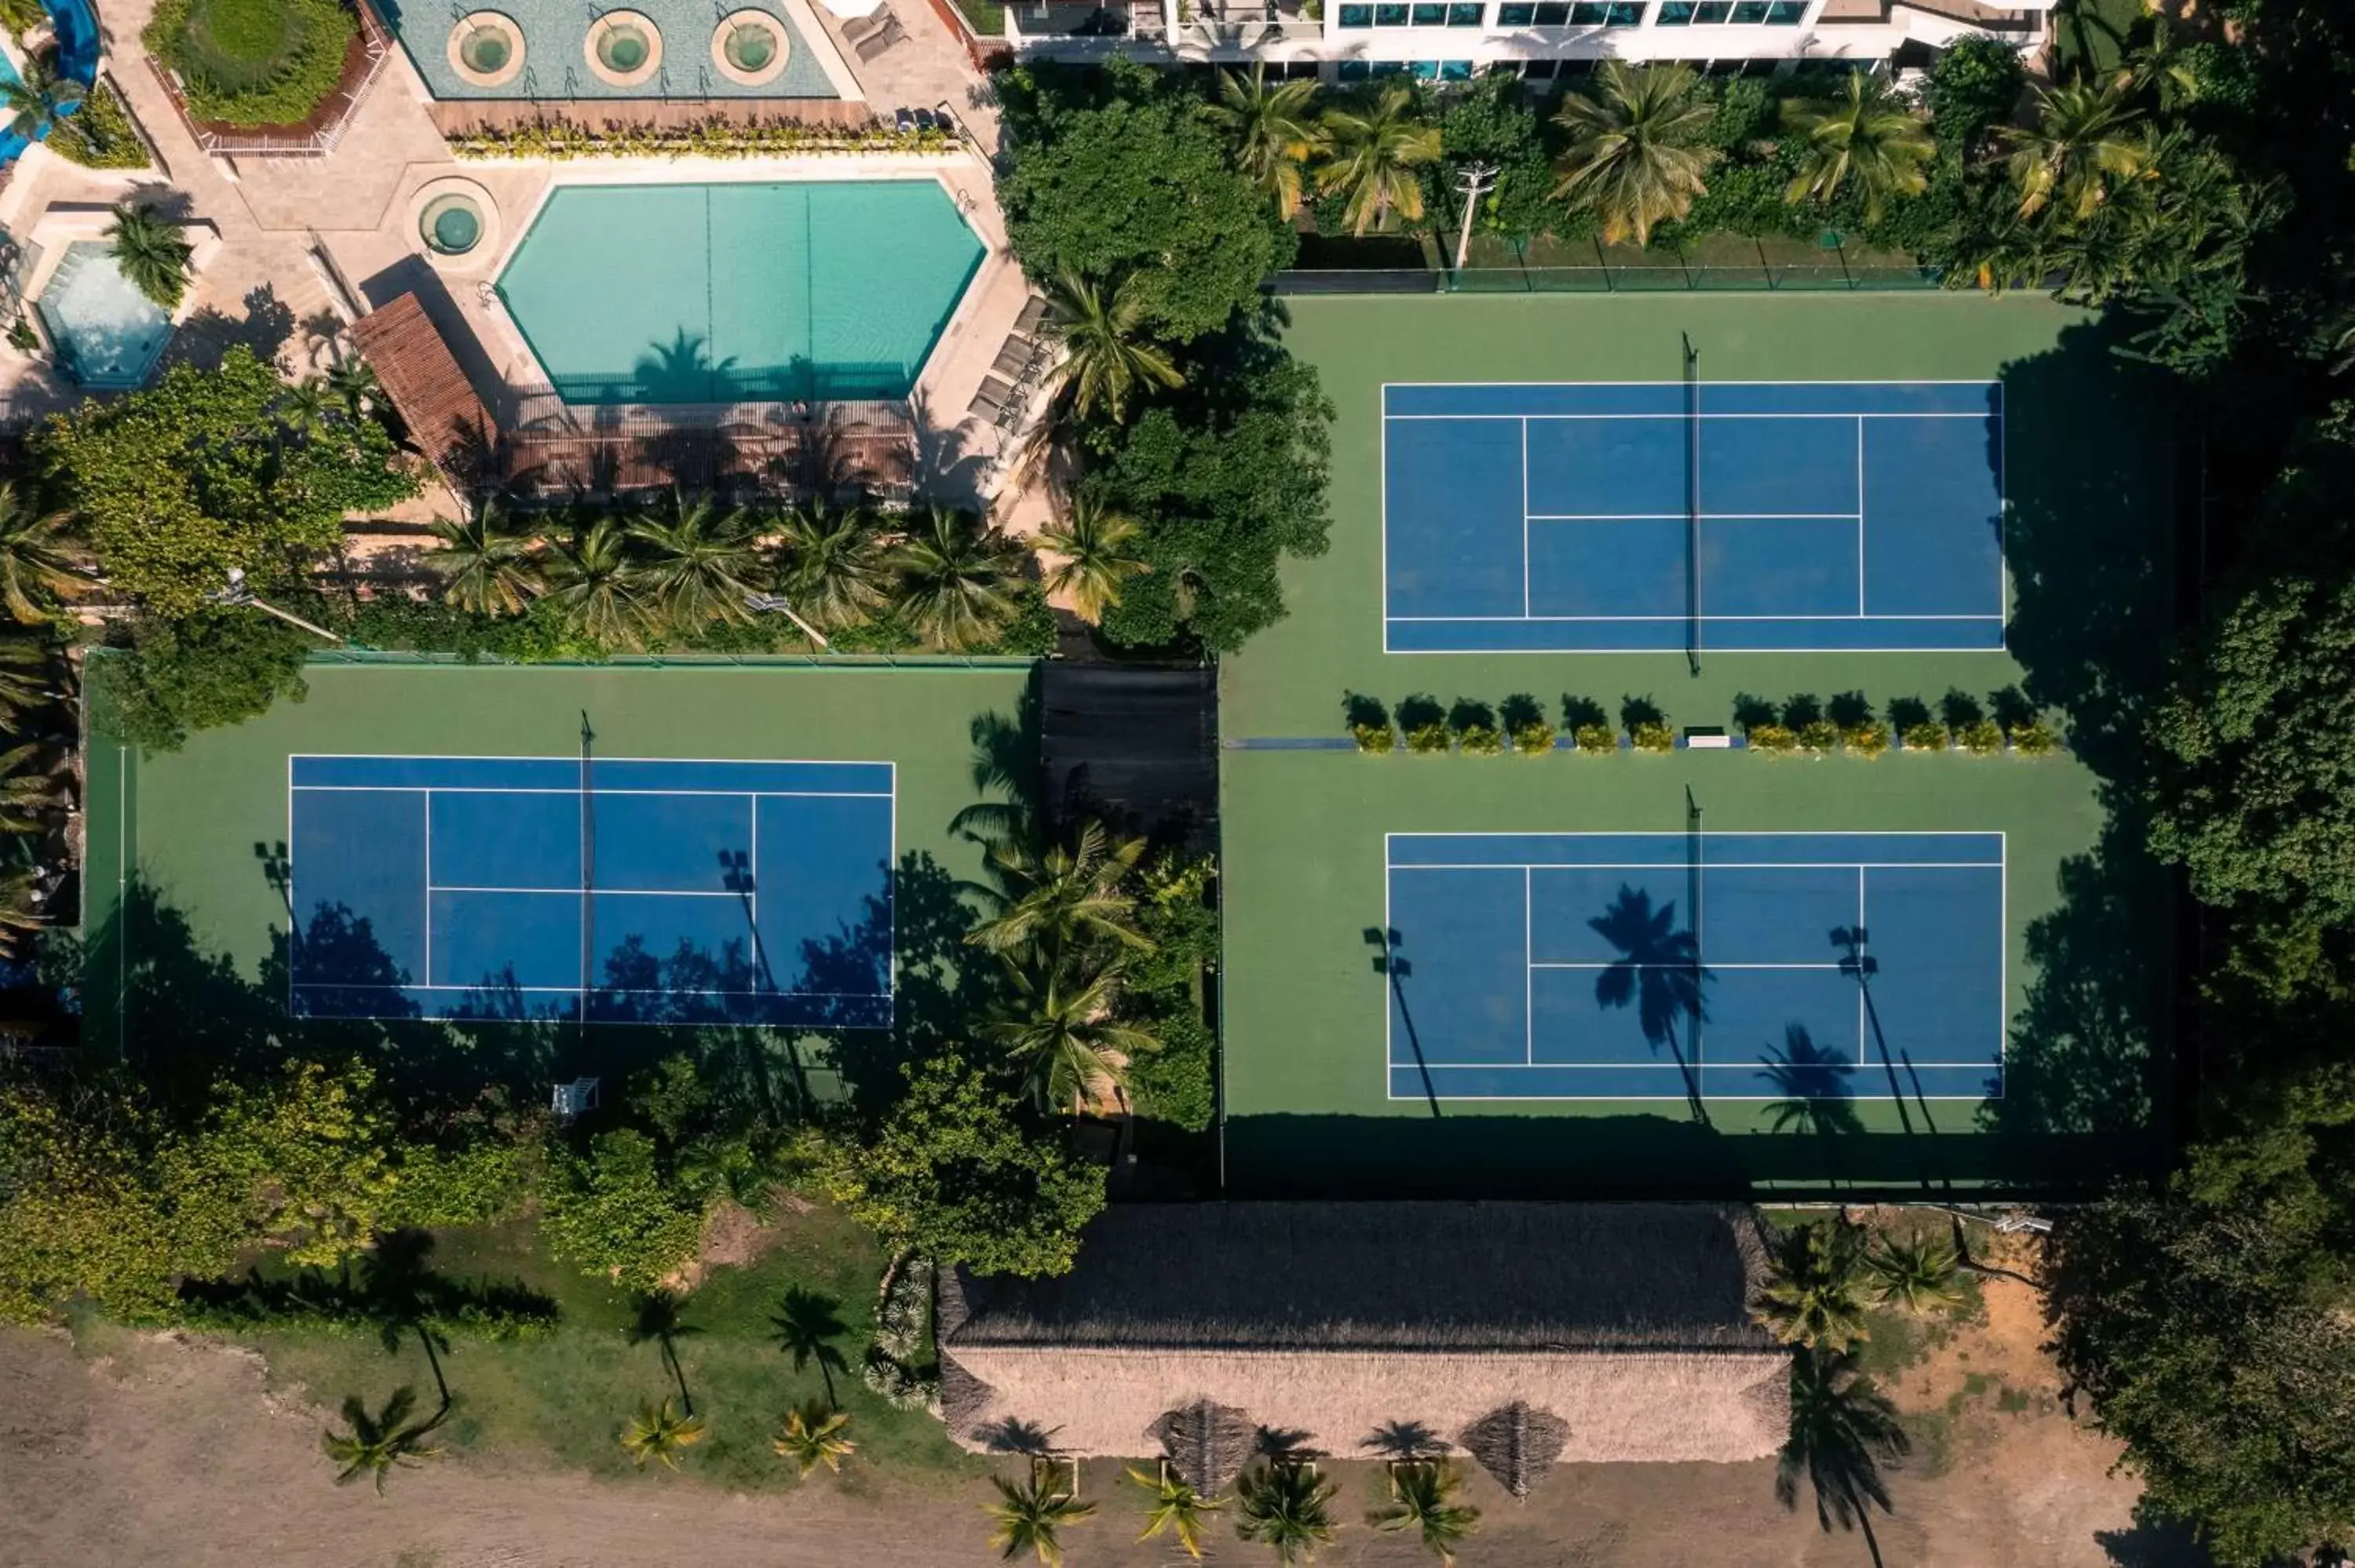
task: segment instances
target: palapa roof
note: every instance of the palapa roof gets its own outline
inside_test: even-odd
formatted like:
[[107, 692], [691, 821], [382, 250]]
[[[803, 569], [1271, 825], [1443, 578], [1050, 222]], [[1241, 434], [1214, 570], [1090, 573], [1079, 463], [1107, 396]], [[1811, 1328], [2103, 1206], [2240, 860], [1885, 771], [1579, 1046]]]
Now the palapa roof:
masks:
[[[1073, 1273], [1054, 1280], [943, 1279], [943, 1416], [967, 1446], [1130, 1457], [1163, 1452], [1188, 1468], [1187, 1437], [1207, 1423], [1222, 1434], [1193, 1464], [1231, 1471], [1237, 1424], [1289, 1436], [1291, 1446], [1348, 1457], [1396, 1448], [1399, 1424], [1427, 1434], [1425, 1446], [1469, 1453], [1518, 1487], [1557, 1460], [1747, 1460], [1774, 1453], [1785, 1436], [1787, 1355], [1746, 1313], [1765, 1262], [1749, 1211], [1708, 1204], [1409, 1203], [1116, 1205], [1088, 1228]], [[1207, 1487], [1231, 1477], [1188, 1476]]]
[[414, 292], [404, 293], [355, 322], [349, 330], [353, 343], [422, 450], [453, 482], [464, 486], [497, 444], [497, 430], [491, 415]]

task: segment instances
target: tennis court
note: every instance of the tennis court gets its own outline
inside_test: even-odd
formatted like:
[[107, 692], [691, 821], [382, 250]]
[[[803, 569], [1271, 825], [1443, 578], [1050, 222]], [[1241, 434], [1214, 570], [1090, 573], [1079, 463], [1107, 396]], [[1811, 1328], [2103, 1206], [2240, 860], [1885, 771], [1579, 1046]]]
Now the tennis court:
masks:
[[1990, 832], [1392, 833], [1386, 840], [1391, 1099], [1828, 1099], [1887, 1092], [1891, 1075], [1910, 1097], [1979, 1100], [1999, 1093], [2005, 1034], [2005, 836]]
[[2004, 645], [2004, 407], [1999, 381], [1389, 383], [1381, 387], [1385, 650], [1391, 652], [1999, 651]]
[[291, 1007], [301, 1015], [341, 1018], [430, 1017], [888, 1027], [891, 1022], [895, 766], [889, 762], [295, 755], [287, 761]]

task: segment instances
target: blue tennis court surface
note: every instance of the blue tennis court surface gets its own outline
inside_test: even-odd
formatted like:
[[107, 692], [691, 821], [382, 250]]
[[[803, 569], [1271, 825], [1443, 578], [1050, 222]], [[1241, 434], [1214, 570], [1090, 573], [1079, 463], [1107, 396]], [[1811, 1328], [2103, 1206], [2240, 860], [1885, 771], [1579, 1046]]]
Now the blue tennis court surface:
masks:
[[1407, 384], [1383, 387], [1386, 652], [1972, 651], [2001, 649], [2004, 638], [2002, 388], [1998, 383], [1668, 383], [1603, 384]]
[[857, 1027], [889, 1027], [892, 1018], [893, 765], [887, 763], [299, 756], [290, 760], [292, 1009], [306, 1016], [569, 1020]]
[[1389, 1073], [1391, 1098], [1675, 1099], [1808, 1099], [1887, 1096], [1892, 1075], [1904, 1096], [1978, 1100], [1999, 1093], [2005, 1028], [2004, 842], [2001, 833], [1393, 833], [1387, 841], [1388, 922], [1392, 935]]

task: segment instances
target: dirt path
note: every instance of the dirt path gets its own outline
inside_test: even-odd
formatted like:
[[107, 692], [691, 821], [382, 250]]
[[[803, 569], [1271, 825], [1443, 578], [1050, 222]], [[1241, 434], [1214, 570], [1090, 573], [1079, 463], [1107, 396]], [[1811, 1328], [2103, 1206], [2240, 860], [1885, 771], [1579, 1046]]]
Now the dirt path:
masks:
[[[976, 1494], [927, 1495], [875, 1477], [850, 1488], [823, 1478], [794, 1495], [731, 1497], [677, 1476], [617, 1486], [477, 1454], [396, 1476], [388, 1498], [334, 1486], [318, 1450], [319, 1413], [270, 1393], [254, 1358], [207, 1343], [133, 1338], [114, 1358], [84, 1361], [62, 1335], [0, 1331], [0, 1565], [173, 1563], [177, 1568], [670, 1568], [990, 1563]], [[1893, 1486], [1897, 1513], [1878, 1525], [1888, 1564], [2175, 1567], [2182, 1554], [2130, 1529], [2133, 1482], [2106, 1475], [2111, 1449], [2074, 1426], [2037, 1383], [2030, 1302], [1994, 1292], [1987, 1328], [1963, 1330], [1902, 1387], [1906, 1406], [1952, 1412]], [[1789, 1515], [1774, 1503], [1772, 1465], [1608, 1467], [1555, 1472], [1527, 1504], [1515, 1504], [1478, 1477], [1474, 1490], [1488, 1519], [1463, 1558], [1467, 1568], [1612, 1568], [1724, 1563], [1763, 1567], [1866, 1563], [1860, 1537], [1818, 1532], [1807, 1505]], [[1068, 1534], [1074, 1567], [1164, 1568], [1176, 1553], [1130, 1542], [1136, 1510], [1128, 1497], [1111, 1496], [1101, 1519]], [[1351, 1522], [1320, 1563], [1401, 1567], [1429, 1562], [1411, 1542], [1377, 1536], [1354, 1523], [1370, 1478], [1364, 1467], [1340, 1465], [1339, 1514]], [[1217, 1561], [1263, 1564], [1264, 1551], [1235, 1542], [1222, 1525], [1213, 1539]], [[1089, 1485], [1099, 1497], [1118, 1482], [1109, 1465], [1092, 1466]]]

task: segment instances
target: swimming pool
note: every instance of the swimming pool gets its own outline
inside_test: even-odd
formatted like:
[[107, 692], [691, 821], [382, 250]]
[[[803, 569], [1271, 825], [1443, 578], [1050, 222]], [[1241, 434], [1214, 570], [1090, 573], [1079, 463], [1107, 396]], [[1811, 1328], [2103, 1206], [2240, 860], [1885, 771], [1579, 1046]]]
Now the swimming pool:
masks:
[[56, 350], [60, 366], [84, 387], [126, 388], [143, 386], [173, 332], [170, 316], [138, 291], [123, 274], [107, 240], [72, 241], [34, 302]]
[[502, 273], [497, 290], [551, 384], [567, 403], [691, 403], [905, 398], [985, 252], [944, 189], [932, 180], [566, 186], [553, 192]]

